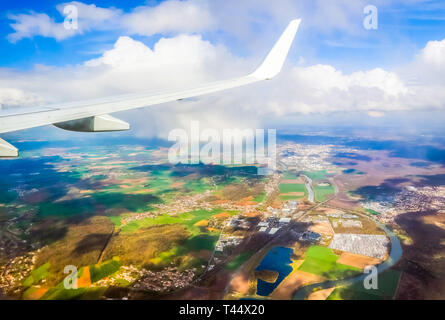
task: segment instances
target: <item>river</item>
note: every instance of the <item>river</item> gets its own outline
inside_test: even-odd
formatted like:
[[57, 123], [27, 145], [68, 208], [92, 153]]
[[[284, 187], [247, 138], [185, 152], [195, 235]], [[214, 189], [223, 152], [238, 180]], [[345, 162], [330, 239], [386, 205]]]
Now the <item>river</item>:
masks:
[[304, 175], [302, 175], [305, 180], [305, 185], [308, 192], [308, 201], [312, 203], [314, 203], [314, 193], [312, 185], [313, 181], [308, 176]]
[[[345, 286], [350, 285], [359, 281], [363, 281], [368, 275], [368, 273], [348, 279], [340, 280], [332, 280], [313, 284], [305, 286], [296, 291], [294, 295], [294, 300], [304, 300], [315, 289], [326, 289], [341, 286]], [[396, 235], [384, 225], [376, 222], [379, 227], [386, 232], [390, 240], [391, 246], [391, 251], [387, 260], [377, 266], [377, 270], [380, 275], [382, 273], [393, 266], [399, 261], [402, 256], [402, 249], [400, 241]]]

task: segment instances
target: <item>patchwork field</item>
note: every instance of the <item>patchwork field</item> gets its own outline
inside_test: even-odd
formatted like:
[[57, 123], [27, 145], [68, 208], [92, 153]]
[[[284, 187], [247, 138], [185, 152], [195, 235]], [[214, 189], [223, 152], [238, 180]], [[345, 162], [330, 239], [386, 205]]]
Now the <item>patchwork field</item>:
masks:
[[305, 185], [300, 183], [301, 184], [293, 183], [282, 183], [279, 185], [280, 199], [280, 200], [284, 201], [293, 200], [297, 200], [301, 199], [305, 197], [307, 193]]
[[347, 252], [343, 252], [345, 253], [342, 253], [337, 261], [337, 263], [339, 263], [355, 267], [361, 269], [363, 269], [368, 266], [376, 265], [382, 262], [380, 261], [382, 260], [374, 258]]
[[312, 283], [316, 283], [321, 282], [326, 280], [326, 278], [322, 276], [315, 274], [299, 270], [297, 270], [289, 275], [274, 291], [269, 297], [275, 300], [292, 300], [294, 292], [299, 288]]
[[326, 185], [318, 185], [318, 183], [315, 183], [314, 186], [315, 201], [319, 202], [323, 202], [330, 198], [335, 192], [335, 190], [333, 186], [329, 184], [330, 185], [324, 186]]
[[341, 279], [350, 277], [356, 275], [362, 271], [358, 268], [342, 264], [337, 262], [339, 258], [331, 249], [325, 247], [317, 246], [311, 246], [306, 253], [305, 259], [303, 263], [298, 270], [317, 275], [330, 279]]

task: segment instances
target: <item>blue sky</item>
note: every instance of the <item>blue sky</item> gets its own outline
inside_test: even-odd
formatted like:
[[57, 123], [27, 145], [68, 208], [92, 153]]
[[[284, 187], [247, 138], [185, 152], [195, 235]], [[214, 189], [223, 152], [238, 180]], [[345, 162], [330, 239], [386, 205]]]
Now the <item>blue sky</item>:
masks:
[[[324, 63], [333, 65], [347, 71], [354, 71], [354, 69], [380, 67], [390, 68], [394, 65], [409, 61], [429, 40], [440, 40], [445, 38], [445, 3], [439, 1], [396, 1], [391, 5], [379, 5], [379, 29], [375, 31], [360, 32], [353, 34], [344, 30], [321, 31], [303, 22], [299, 36], [299, 45], [308, 52], [307, 59], [309, 63]], [[1, 1], [0, 6], [1, 17], [0, 32], [1, 67], [16, 68], [30, 68], [35, 64], [54, 65], [58, 66], [76, 64], [100, 55], [101, 52], [112, 47], [118, 36], [127, 34], [122, 30], [93, 31], [60, 41], [40, 36], [23, 39], [15, 43], [8, 41], [7, 36], [14, 31], [10, 25], [13, 21], [7, 17], [11, 14], [28, 13], [32, 11], [38, 13], [45, 13], [60, 23], [64, 19], [56, 9], [57, 4], [65, 2], [52, 0], [44, 1], [20, 0], [22, 1]], [[244, 43], [239, 40], [234, 32], [228, 33], [223, 30], [212, 30], [212, 32], [203, 32], [205, 39], [215, 42], [224, 42], [235, 52], [242, 55], [252, 54]], [[115, 7], [129, 13], [135, 7], [145, 5], [156, 6], [158, 1], [129, 0], [123, 1], [111, 0], [81, 1], [105, 8]], [[161, 35], [153, 35], [148, 37], [134, 36], [148, 45], [153, 45]], [[364, 15], [356, 9], [356, 17], [353, 17], [356, 29], [361, 29], [361, 20]], [[257, 28], [268, 28], [267, 23]], [[255, 24], [251, 22], [251, 28], [255, 30]], [[278, 7], [281, 1], [276, 1]]]
[[[9, 25], [14, 22], [7, 18], [9, 14], [27, 13], [31, 11], [42, 13], [46, 13], [60, 23], [65, 19], [59, 13], [56, 8], [58, 4], [67, 2], [68, 1], [47, 0], [43, 1], [23, 0], [18, 1], [4, 1], [0, 2], [1, 21], [0, 28], [0, 49], [2, 53], [0, 61], [0, 66], [4, 67], [23, 68], [30, 68], [35, 64], [62, 65], [79, 63], [89, 59], [94, 56], [99, 54], [90, 52], [111, 47], [116, 40], [118, 35], [109, 33], [99, 32], [93, 32], [64, 41], [57, 41], [53, 38], [37, 37], [30, 39], [24, 39], [16, 43], [12, 43], [6, 38], [13, 30]], [[137, 6], [146, 4], [147, 2], [143, 0], [128, 0], [124, 1], [112, 0], [105, 0], [90, 1], [86, 0], [81, 2], [88, 4], [95, 4], [101, 7], [117, 7], [125, 10], [129, 10]], [[151, 3], [155, 5], [156, 1]]]
[[[272, 125], [276, 127], [305, 123], [307, 119], [321, 118], [323, 123], [346, 125], [339, 119], [384, 125], [399, 121], [401, 112], [409, 119], [416, 119], [416, 114], [424, 113], [438, 119], [445, 111], [445, 2], [437, 0], [293, 0], [179, 0], [157, 1], [129, 0], [88, 0], [75, 2], [26, 0], [17, 2], [1, 1], [0, 9], [0, 108], [23, 107], [81, 100], [130, 93], [162, 90], [243, 75], [258, 65], [291, 19], [301, 18], [302, 22], [285, 68], [278, 78], [268, 83], [178, 104], [172, 103], [141, 111], [128, 112], [121, 117], [132, 124], [136, 135], [166, 137], [172, 128], [184, 127], [195, 119], [215, 128], [238, 127], [262, 128]], [[79, 30], [71, 32], [63, 28], [63, 4], [74, 4], [79, 10]], [[378, 30], [367, 30], [363, 27], [364, 9], [369, 3], [378, 7]]]

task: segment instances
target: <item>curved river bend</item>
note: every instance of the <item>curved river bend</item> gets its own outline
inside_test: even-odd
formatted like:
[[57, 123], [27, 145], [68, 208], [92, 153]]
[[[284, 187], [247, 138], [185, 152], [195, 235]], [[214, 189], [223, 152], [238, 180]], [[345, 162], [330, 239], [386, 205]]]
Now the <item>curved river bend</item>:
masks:
[[[313, 292], [314, 289], [326, 289], [334, 287], [350, 285], [357, 282], [362, 281], [368, 276], [368, 274], [364, 274], [349, 279], [337, 280], [330, 280], [305, 286], [297, 290], [293, 298], [295, 300], [303, 300], [308, 297], [309, 294]], [[391, 251], [387, 260], [377, 266], [377, 270], [379, 274], [383, 273], [385, 271], [395, 265], [400, 259], [402, 255], [402, 249], [400, 241], [396, 235], [383, 224], [377, 223], [380, 228], [385, 231], [390, 240], [391, 246]]]

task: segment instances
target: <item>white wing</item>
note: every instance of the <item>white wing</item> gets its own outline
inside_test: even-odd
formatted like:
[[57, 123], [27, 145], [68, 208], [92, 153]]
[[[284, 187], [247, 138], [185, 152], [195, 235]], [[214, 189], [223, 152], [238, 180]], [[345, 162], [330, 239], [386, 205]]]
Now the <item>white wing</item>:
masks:
[[[275, 77], [281, 70], [300, 24], [301, 20], [297, 19], [290, 22], [288, 26], [263, 63], [256, 71], [249, 75], [240, 78], [205, 84], [195, 88], [181, 91], [152, 94], [128, 95], [95, 100], [72, 103], [55, 106], [4, 110], [0, 110], [0, 133], [4, 133], [52, 124], [64, 129], [78, 131], [94, 132], [128, 130], [130, 125], [122, 121], [107, 115], [111, 113], [155, 105], [204, 95], [250, 84]], [[17, 150], [5, 141], [0, 139], [0, 156], [17, 156]]]

